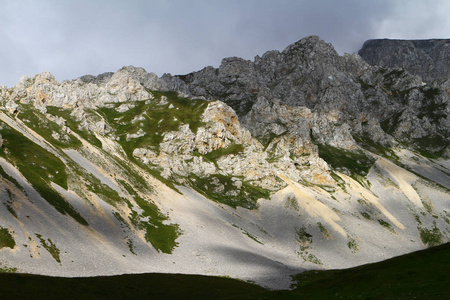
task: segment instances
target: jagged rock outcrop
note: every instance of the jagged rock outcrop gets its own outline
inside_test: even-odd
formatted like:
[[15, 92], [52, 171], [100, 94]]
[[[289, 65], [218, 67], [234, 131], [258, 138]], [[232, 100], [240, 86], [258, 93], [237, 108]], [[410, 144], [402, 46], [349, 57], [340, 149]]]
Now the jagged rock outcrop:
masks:
[[368, 64], [389, 68], [402, 68], [413, 74], [420, 76], [426, 82], [437, 79], [444, 81], [450, 79], [450, 39], [411, 40], [377, 39], [366, 41], [358, 53]]
[[296, 122], [305, 122], [301, 135], [303, 141], [311, 140], [306, 132], [311, 132], [311, 137], [323, 143], [345, 148], [354, 148], [355, 144], [350, 137], [356, 135], [374, 137], [375, 142], [388, 146], [394, 146], [396, 140], [417, 149], [448, 157], [450, 153], [448, 142], [450, 138], [449, 95], [444, 85], [426, 85], [419, 77], [400, 69], [387, 69], [367, 64], [357, 55], [349, 55], [339, 56], [331, 45], [313, 36], [301, 40], [282, 51], [270, 51], [252, 62], [237, 58], [224, 59], [218, 69], [208, 67], [200, 71], [181, 76], [165, 76], [160, 79], [165, 82], [165, 88], [211, 99], [220, 99], [234, 108], [244, 125], [254, 136], [259, 138], [275, 134], [272, 129], [279, 130], [280, 116], [272, 115], [269, 119], [264, 112], [274, 105], [309, 108], [312, 113], [317, 113], [318, 117], [310, 120], [297, 117]]

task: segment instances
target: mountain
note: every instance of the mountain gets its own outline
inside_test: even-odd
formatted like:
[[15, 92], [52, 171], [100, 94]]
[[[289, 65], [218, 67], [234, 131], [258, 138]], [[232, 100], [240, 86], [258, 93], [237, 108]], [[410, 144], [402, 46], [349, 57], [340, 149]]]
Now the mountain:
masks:
[[292, 274], [313, 269], [347, 268], [384, 259], [447, 242], [450, 231], [449, 90], [444, 81], [425, 81], [403, 69], [372, 66], [356, 54], [339, 56], [331, 45], [312, 35], [291, 45], [283, 51], [270, 51], [252, 61], [235, 58], [225, 58], [219, 68], [210, 67], [182, 76], [164, 75], [160, 77], [141, 68], [125, 67], [116, 72], [59, 82], [48, 72], [21, 79], [14, 88], [0, 87], [0, 200], [0, 266], [3, 270], [57, 276], [84, 276], [155, 272], [230, 276], [272, 288], [289, 288]]

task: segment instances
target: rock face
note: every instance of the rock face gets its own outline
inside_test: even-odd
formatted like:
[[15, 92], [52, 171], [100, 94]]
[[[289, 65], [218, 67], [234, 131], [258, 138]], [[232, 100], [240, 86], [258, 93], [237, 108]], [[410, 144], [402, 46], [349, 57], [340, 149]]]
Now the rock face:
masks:
[[438, 79], [444, 81], [450, 79], [450, 40], [446, 39], [414, 40], [401, 40], [381, 39], [367, 40], [361, 49], [358, 53], [366, 62], [372, 65], [376, 65], [389, 68], [402, 68], [415, 75], [421, 76], [424, 81], [428, 82], [434, 79]]
[[166, 74], [161, 77], [132, 66], [96, 76], [87, 75], [71, 81], [57, 82], [49, 72], [22, 78], [14, 88], [0, 87], [0, 230], [9, 247], [0, 241], [0, 268], [52, 275], [77, 276], [124, 273], [165, 272], [232, 276], [278, 288], [288, 288], [290, 275], [307, 269], [348, 267], [379, 260], [448, 241], [450, 229], [449, 98], [446, 84], [439, 81], [424, 83], [421, 77], [402, 70], [369, 65], [358, 55], [339, 56], [331, 45], [314, 36], [299, 40], [282, 51], [270, 51], [252, 61], [235, 58], [225, 58], [219, 68], [207, 67], [200, 71], [181, 76]]
[[[251, 62], [238, 58], [225, 58], [218, 69], [208, 67], [200, 71], [186, 75], [173, 77], [166, 75], [161, 78], [165, 89], [178, 91], [193, 96], [203, 96], [209, 99], [220, 99], [235, 109], [244, 126], [256, 137], [263, 139], [271, 135], [280, 135], [282, 128], [297, 123], [296, 137], [305, 145], [311, 144], [311, 137], [322, 143], [348, 149], [356, 147], [352, 136], [370, 136], [375, 142], [392, 146], [396, 144], [395, 140], [408, 145], [413, 148], [448, 157], [450, 155], [449, 144], [450, 113], [448, 87], [444, 85], [423, 83], [420, 77], [411, 74], [402, 69], [389, 69], [369, 65], [357, 55], [339, 56], [331, 45], [324, 42], [317, 37], [311, 36], [289, 46], [283, 52], [271, 51]], [[433, 70], [445, 78], [448, 74], [450, 67], [445, 66], [450, 60], [437, 60]], [[281, 115], [296, 107], [310, 110], [311, 114], [296, 117], [294, 123], [290, 114]], [[437, 57], [446, 57], [446, 41], [441, 41], [436, 49], [443, 49]], [[419, 57], [415, 63], [417, 69], [427, 69], [418, 65], [423, 62]], [[385, 65], [396, 67], [391, 61], [386, 61]], [[376, 54], [383, 58], [390, 55]], [[300, 130], [297, 122], [303, 122]], [[372, 44], [369, 40], [367, 48]]]

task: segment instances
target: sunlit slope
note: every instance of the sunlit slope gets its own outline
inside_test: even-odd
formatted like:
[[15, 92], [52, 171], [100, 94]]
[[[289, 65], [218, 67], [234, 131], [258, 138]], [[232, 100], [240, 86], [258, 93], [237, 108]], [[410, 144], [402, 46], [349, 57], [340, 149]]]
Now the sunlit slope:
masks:
[[399, 149], [386, 149], [392, 156], [382, 156], [363, 147], [350, 151], [320, 146], [317, 159], [329, 166], [320, 173], [328, 178], [323, 184], [306, 177], [298, 181], [296, 170], [282, 168], [285, 158], [278, 157], [241, 127], [233, 112], [225, 104], [182, 98], [173, 93], [154, 92], [151, 99], [107, 104], [97, 108], [68, 108], [47, 106], [45, 112], [25, 104], [15, 113], [4, 111], [0, 113], [3, 144], [0, 151], [1, 179], [1, 263], [3, 269], [51, 275], [76, 276], [145, 272], [189, 273], [237, 277], [273, 287], [288, 287], [289, 275], [306, 269], [347, 267], [383, 259], [447, 241], [449, 232], [449, 201], [448, 165], [445, 160], [431, 160], [413, 152]]

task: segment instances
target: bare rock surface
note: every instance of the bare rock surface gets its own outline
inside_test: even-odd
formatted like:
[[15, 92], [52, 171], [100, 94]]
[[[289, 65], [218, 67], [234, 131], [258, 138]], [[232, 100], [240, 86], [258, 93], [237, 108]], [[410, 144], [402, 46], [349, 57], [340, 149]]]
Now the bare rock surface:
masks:
[[424, 81], [430, 81], [434, 79], [447, 80], [450, 76], [450, 40], [446, 39], [412, 40], [378, 39], [366, 41], [358, 53], [365, 61], [372, 65], [376, 65], [391, 68], [402, 68], [413, 74], [421, 76]]

